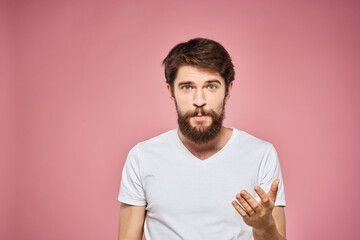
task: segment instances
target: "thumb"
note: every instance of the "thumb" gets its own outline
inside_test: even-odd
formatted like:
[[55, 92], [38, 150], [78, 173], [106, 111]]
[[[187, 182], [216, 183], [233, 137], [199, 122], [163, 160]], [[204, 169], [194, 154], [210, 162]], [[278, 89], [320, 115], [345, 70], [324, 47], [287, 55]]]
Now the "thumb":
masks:
[[280, 181], [279, 179], [275, 179], [272, 184], [269, 192], [268, 193], [268, 197], [274, 202], [275, 202], [277, 194], [278, 189], [278, 185]]

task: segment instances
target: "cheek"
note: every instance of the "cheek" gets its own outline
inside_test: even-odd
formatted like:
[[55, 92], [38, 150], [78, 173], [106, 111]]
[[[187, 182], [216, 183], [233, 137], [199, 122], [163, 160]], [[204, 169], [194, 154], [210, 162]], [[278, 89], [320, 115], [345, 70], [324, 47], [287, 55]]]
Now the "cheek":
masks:
[[175, 95], [175, 99], [176, 103], [178, 106], [178, 108], [184, 109], [188, 108], [192, 106], [192, 101], [191, 97], [185, 96], [180, 96], [176, 94]]
[[222, 111], [224, 104], [224, 99], [221, 101], [214, 101], [210, 103], [209, 104], [211, 108], [212, 109], [218, 113], [220, 113]]
[[185, 103], [187, 102], [176, 100], [176, 104], [175, 102], [177, 110], [181, 115], [187, 114], [186, 113], [190, 111], [188, 110], [193, 110], [189, 107], [187, 106], [189, 105]]

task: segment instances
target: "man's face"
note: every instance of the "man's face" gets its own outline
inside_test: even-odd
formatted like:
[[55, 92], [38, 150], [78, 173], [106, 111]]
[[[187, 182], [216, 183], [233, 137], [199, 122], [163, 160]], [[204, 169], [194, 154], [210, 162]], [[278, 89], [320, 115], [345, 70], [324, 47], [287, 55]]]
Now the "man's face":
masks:
[[207, 143], [215, 138], [220, 133], [224, 116], [224, 106], [230, 95], [232, 84], [229, 87], [227, 96], [225, 96], [225, 81], [218, 72], [213, 72], [190, 66], [181, 66], [178, 70], [176, 78], [174, 81], [173, 90], [173, 95], [168, 84], [168, 88], [172, 98], [175, 102], [178, 115], [178, 120], [179, 128], [182, 134], [194, 143], [199, 144]]

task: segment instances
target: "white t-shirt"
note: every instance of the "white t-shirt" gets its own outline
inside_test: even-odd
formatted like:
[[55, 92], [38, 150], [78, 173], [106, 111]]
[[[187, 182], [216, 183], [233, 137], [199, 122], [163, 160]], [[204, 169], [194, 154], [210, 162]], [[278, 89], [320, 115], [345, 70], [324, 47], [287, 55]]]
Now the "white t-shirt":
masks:
[[260, 200], [253, 188], [258, 185], [268, 193], [272, 182], [278, 177], [280, 180], [275, 206], [286, 206], [281, 170], [277, 154], [275, 149], [271, 143], [259, 139], [243, 131], [234, 128], [231, 138], [222, 149], [210, 157], [204, 160], [197, 158], [184, 146], [179, 137], [176, 129], [174, 129], [136, 145], [129, 152], [123, 169], [120, 189], [118, 200], [131, 205], [146, 206], [147, 213], [144, 226], [144, 232], [147, 240], [176, 240], [180, 239], [187, 240], [218, 240], [253, 239], [252, 228], [245, 224], [241, 216], [232, 205], [232, 201], [236, 200], [235, 195], [244, 188], [259, 201]]

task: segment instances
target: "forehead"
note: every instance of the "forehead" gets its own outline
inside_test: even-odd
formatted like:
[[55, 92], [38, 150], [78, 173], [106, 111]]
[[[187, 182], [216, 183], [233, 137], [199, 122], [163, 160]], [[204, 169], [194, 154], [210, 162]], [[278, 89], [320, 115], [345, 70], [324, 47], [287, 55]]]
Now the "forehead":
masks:
[[185, 65], [179, 67], [176, 77], [174, 81], [174, 85], [184, 81], [189, 82], [197, 83], [200, 84], [210, 80], [218, 80], [222, 83], [220, 84], [225, 84], [225, 82], [221, 75], [216, 71], [209, 71], [211, 70], [202, 69], [192, 66]]

